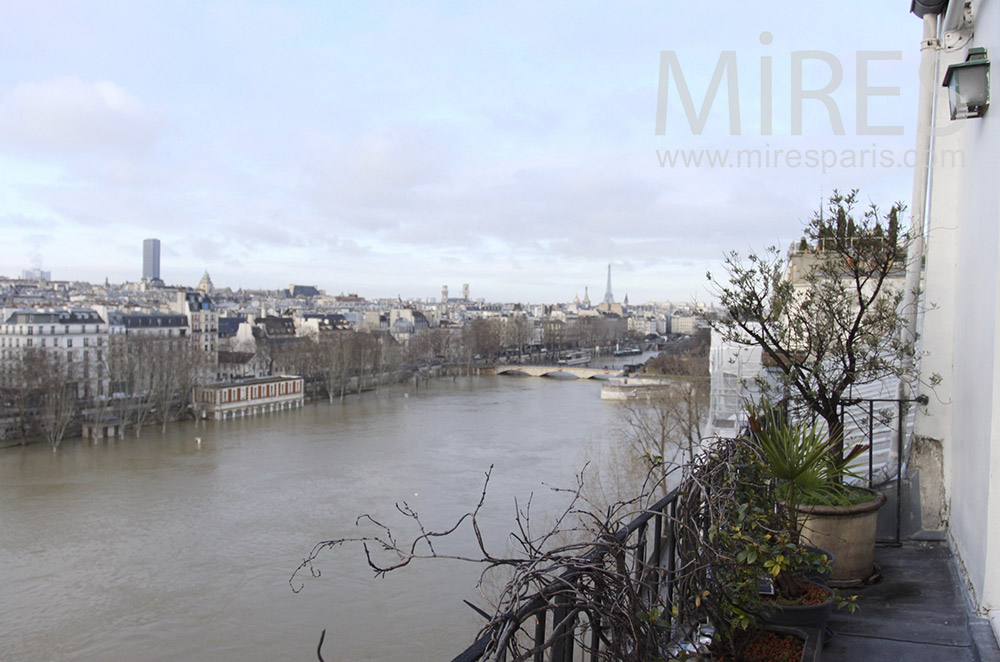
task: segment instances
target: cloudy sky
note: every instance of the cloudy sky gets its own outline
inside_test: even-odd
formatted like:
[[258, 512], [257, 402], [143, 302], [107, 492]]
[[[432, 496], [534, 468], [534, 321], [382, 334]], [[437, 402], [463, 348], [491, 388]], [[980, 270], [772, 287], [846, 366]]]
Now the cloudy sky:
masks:
[[[603, 296], [607, 264], [612, 263], [615, 295], [632, 301], [707, 299], [705, 271], [716, 267], [725, 251], [792, 241], [825, 192], [859, 186], [866, 198], [884, 204], [910, 196], [921, 21], [907, 13], [909, 2], [621, 2], [351, 2], [0, 0], [0, 275], [14, 276], [34, 265], [51, 271], [53, 278], [121, 282], [141, 276], [141, 240], [154, 236], [162, 241], [162, 277], [169, 283], [194, 286], [206, 268], [217, 286], [277, 288], [295, 282], [366, 296], [435, 297], [443, 284], [492, 300], [544, 302]], [[798, 89], [831, 89], [826, 100], [805, 98], [798, 122], [793, 102]], [[727, 63], [714, 102], [697, 118], [719, 62]], [[696, 119], [692, 128], [674, 68], [660, 69], [674, 58]], [[723, 167], [707, 165], [707, 154], [729, 159]], [[754, 164], [735, 163], [738, 149]]]

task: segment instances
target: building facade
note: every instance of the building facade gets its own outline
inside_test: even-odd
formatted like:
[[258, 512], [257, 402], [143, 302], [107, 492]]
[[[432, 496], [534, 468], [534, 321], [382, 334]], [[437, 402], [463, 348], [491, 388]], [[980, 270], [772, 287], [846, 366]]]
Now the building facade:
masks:
[[255, 415], [297, 407], [301, 407], [304, 401], [304, 378], [297, 376], [275, 376], [236, 383], [212, 384], [196, 387], [193, 399], [197, 414], [201, 418], [209, 418], [219, 420]]
[[169, 307], [172, 313], [186, 316], [188, 323], [188, 330], [190, 341], [202, 354], [204, 362], [203, 369], [206, 378], [215, 380], [218, 360], [218, 315], [211, 299], [205, 292], [184, 290], [178, 290], [174, 300]]
[[948, 66], [966, 62], [972, 48], [983, 47], [991, 54], [1000, 54], [1000, 5], [979, 0], [966, 3], [952, 0], [923, 17], [924, 33], [921, 85], [935, 97], [928, 125], [917, 129], [933, 135], [927, 204], [916, 195], [912, 210], [928, 220], [922, 327], [921, 391], [930, 394], [928, 405], [918, 409], [912, 463], [920, 469], [923, 527], [944, 529], [966, 575], [975, 604], [990, 615], [995, 632], [1000, 631], [1000, 519], [995, 514], [1000, 507], [1000, 185], [1000, 109], [988, 110], [983, 117], [951, 119], [948, 88], [942, 87]]
[[107, 344], [107, 324], [95, 310], [83, 308], [17, 309], [9, 313], [0, 325], [0, 356], [5, 374], [11, 375], [17, 364], [29, 354], [38, 351], [55, 361], [54, 366], [64, 373], [67, 383], [75, 385], [78, 398], [89, 398], [106, 394], [107, 385], [106, 360]]

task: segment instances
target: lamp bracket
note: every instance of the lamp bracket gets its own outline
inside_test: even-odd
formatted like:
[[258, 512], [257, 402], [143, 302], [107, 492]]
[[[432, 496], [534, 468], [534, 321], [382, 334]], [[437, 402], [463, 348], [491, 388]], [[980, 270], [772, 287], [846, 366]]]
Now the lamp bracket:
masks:
[[974, 16], [972, 10], [972, 0], [964, 0], [959, 24], [952, 30], [945, 30], [943, 36], [944, 50], [948, 52], [960, 49], [964, 47], [972, 37], [974, 33]]

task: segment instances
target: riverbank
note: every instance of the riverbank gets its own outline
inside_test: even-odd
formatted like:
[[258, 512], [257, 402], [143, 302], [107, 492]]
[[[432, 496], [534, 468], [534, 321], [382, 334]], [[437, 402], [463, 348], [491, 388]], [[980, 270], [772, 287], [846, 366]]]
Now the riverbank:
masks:
[[[317, 387], [305, 389], [304, 403], [321, 402], [341, 402], [347, 397], [377, 391], [382, 387], [399, 384], [412, 384], [414, 388], [429, 384], [432, 379], [462, 376], [476, 376], [488, 374], [489, 367], [481, 365], [461, 363], [457, 364], [436, 364], [363, 377], [353, 376], [343, 386], [337, 385], [332, 396]], [[193, 406], [184, 416], [172, 415], [164, 425], [163, 421], [154, 418], [142, 424], [138, 431], [133, 424], [119, 434], [116, 438], [139, 437], [150, 429], [159, 429], [163, 431], [179, 423], [196, 420]], [[0, 450], [49, 443], [42, 435], [26, 437], [0, 437]], [[87, 422], [103, 416], [99, 413], [85, 413], [78, 421], [72, 423], [63, 436], [62, 442], [84, 438], [83, 430]], [[7, 430], [16, 430], [18, 426], [14, 416], [0, 419], [0, 428]], [[273, 412], [262, 411], [246, 417], [263, 416]], [[249, 380], [234, 381], [233, 385], [240, 384]]]

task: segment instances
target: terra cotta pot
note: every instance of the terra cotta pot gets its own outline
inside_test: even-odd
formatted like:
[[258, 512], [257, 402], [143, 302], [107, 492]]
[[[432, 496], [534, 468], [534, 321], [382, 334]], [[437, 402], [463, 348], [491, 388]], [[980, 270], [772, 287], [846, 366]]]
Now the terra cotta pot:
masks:
[[799, 506], [802, 529], [801, 538], [803, 542], [830, 551], [837, 560], [827, 581], [831, 586], [848, 586], [860, 584], [873, 575], [877, 516], [878, 510], [887, 501], [884, 494], [871, 490], [864, 490], [872, 494], [871, 500], [852, 506]]

